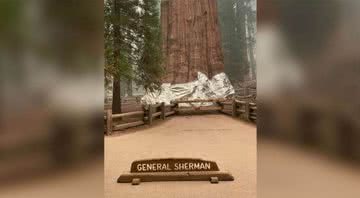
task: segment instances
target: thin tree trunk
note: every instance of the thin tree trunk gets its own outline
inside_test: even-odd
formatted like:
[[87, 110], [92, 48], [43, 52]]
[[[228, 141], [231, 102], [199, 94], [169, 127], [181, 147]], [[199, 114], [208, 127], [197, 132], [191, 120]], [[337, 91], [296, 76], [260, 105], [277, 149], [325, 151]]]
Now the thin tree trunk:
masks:
[[252, 80], [256, 79], [256, 67], [255, 69], [256, 65], [256, 62], [254, 52], [254, 46], [251, 46], [250, 51], [250, 56], [251, 62], [250, 66], [252, 68], [250, 68], [252, 73], [252, 77], [251, 81]]
[[128, 79], [130, 80], [127, 80], [127, 95], [129, 96], [133, 96], [132, 87], [132, 82], [133, 84], [132, 80]]
[[121, 113], [122, 109], [121, 108], [121, 94], [120, 81], [119, 79], [114, 77], [113, 86], [113, 92], [112, 107], [112, 111], [114, 114]]

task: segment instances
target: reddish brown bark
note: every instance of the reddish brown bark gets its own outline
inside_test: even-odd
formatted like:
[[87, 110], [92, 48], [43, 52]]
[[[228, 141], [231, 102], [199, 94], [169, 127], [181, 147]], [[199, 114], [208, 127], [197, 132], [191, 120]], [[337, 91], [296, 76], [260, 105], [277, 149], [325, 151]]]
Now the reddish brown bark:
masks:
[[166, 75], [162, 81], [172, 83], [182, 83], [192, 81], [196, 79], [198, 70], [210, 77], [224, 71], [224, 64], [220, 38], [220, 33], [217, 9], [217, 4], [216, 0], [163, 0], [161, 6], [161, 19], [163, 43], [164, 62], [164, 66], [166, 70]]

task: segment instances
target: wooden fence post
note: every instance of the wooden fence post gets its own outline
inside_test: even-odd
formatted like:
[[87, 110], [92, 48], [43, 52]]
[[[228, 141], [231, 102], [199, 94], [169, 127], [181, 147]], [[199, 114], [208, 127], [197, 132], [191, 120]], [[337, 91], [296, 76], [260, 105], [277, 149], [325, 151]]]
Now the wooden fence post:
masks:
[[164, 101], [161, 105], [161, 117], [164, 121], [165, 119], [165, 112], [166, 114], [165, 109], [166, 111], [165, 107], [165, 103]]
[[244, 113], [245, 117], [245, 120], [249, 121], [250, 119], [250, 106], [249, 102], [246, 102], [245, 107], [245, 115]]
[[148, 124], [151, 125], [152, 125], [153, 117], [152, 118], [154, 108], [153, 107], [150, 103], [148, 111]]
[[221, 110], [217, 111], [219, 112], [222, 112], [224, 108], [223, 102], [222, 104], [220, 101], [217, 101], [216, 103], [220, 108], [221, 106]]
[[171, 109], [171, 111], [175, 111], [175, 114], [178, 114], [179, 112], [177, 110], [179, 106], [178, 102], [177, 104], [176, 102], [175, 104]]
[[107, 135], [111, 135], [112, 131], [112, 110], [110, 109], [108, 110], [107, 111], [107, 117], [106, 115], [107, 122], [106, 120], [107, 124], [107, 129], [106, 133]]
[[235, 117], [237, 116], [237, 104], [235, 98], [232, 103], [232, 116]]

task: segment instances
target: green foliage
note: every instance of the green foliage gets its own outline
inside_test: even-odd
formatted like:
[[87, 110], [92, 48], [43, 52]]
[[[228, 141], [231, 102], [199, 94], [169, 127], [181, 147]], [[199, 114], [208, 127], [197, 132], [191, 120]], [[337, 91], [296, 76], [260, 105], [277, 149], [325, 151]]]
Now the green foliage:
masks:
[[105, 24], [104, 30], [105, 56], [105, 75], [109, 76], [113, 76], [116, 78], [121, 78], [123, 77], [128, 78], [132, 78], [132, 63], [136, 62], [136, 58], [133, 55], [134, 47], [136, 44], [136, 33], [137, 27], [136, 22], [139, 16], [136, 12], [135, 7], [137, 5], [137, 1], [127, 0], [128, 1], [120, 0], [108, 0], [104, 2], [104, 18]]
[[7, 28], [11, 28], [15, 26], [19, 21], [23, 10], [23, 3], [19, 0], [1, 0], [0, 3], [0, 29], [1, 31], [5, 31]]
[[164, 73], [164, 69], [161, 65], [162, 61], [161, 40], [161, 32], [159, 20], [159, 0], [146, 0], [141, 6], [144, 12], [142, 14], [140, 22], [141, 26], [140, 32], [143, 39], [143, 43], [140, 47], [141, 55], [138, 66], [136, 83], [143, 85], [146, 90], [152, 91], [159, 88], [161, 84], [161, 78]]
[[159, 18], [159, 0], [147, 0], [143, 1], [133, 0], [107, 0], [104, 5], [105, 21], [105, 30], [104, 34], [105, 42], [105, 75], [112, 76], [126, 80], [134, 80], [138, 85], [142, 85], [147, 89], [153, 90], [159, 88], [161, 84], [161, 77], [163, 73], [161, 62], [161, 40]]
[[24, 4], [25, 3], [20, 0], [0, 0], [0, 38], [1, 44], [8, 43], [12, 44], [10, 40], [15, 39], [19, 39], [14, 37], [20, 37], [24, 35], [23, 31], [24, 19]]

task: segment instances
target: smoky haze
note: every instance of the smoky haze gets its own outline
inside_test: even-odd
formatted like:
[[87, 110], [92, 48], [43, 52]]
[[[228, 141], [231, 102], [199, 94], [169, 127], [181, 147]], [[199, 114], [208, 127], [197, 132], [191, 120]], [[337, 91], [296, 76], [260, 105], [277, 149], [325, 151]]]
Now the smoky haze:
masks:
[[256, 0], [230, 0], [226, 1], [218, 0], [218, 9], [221, 32], [222, 46], [224, 55], [225, 71], [234, 84], [255, 80], [256, 78], [256, 52], [255, 48], [256, 44]]

